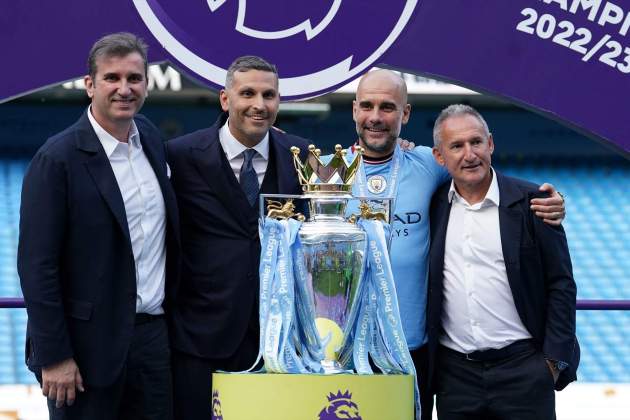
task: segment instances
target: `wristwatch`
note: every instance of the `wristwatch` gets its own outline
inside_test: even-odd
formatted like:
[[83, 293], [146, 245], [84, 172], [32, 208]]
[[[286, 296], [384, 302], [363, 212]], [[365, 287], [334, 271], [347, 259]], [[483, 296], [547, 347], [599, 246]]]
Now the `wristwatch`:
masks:
[[552, 368], [559, 373], [561, 372], [568, 367], [568, 363], [562, 361], [558, 361], [553, 359], [546, 359], [547, 361], [551, 363]]

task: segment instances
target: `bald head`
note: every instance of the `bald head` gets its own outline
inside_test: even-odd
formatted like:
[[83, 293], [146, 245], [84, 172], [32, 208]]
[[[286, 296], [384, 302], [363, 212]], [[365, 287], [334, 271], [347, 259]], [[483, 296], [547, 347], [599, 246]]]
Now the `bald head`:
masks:
[[353, 115], [360, 144], [366, 151], [366, 156], [377, 157], [383, 157], [393, 152], [403, 124], [408, 122], [411, 107], [407, 102], [407, 88], [405, 82], [400, 75], [392, 71], [379, 69], [368, 73], [361, 78], [356, 94], [356, 98], [353, 102]]
[[356, 94], [357, 100], [364, 89], [366, 90], [380, 89], [398, 97], [402, 106], [407, 103], [407, 86], [400, 74], [386, 69], [379, 69], [367, 73], [360, 79]]

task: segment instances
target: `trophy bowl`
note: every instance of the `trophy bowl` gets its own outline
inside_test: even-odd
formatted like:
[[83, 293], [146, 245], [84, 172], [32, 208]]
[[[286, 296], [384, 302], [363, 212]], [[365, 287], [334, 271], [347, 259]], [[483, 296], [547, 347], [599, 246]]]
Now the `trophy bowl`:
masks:
[[338, 352], [343, 342], [351, 317], [352, 309], [356, 303], [362, 280], [366, 246], [366, 233], [353, 223], [346, 221], [344, 216], [348, 199], [353, 198], [347, 194], [328, 194], [322, 195], [308, 194], [309, 201], [310, 219], [300, 227], [299, 235], [302, 246], [307, 273], [305, 289], [309, 292], [307, 304], [311, 306], [316, 328], [324, 349], [324, 359], [320, 362], [325, 373], [337, 373], [346, 371], [338, 362]]

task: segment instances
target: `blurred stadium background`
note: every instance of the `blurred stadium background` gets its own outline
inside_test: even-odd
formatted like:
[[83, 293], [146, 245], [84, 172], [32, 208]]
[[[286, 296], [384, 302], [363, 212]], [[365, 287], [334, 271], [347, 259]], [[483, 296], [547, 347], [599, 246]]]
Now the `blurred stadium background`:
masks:
[[[496, 142], [493, 165], [508, 174], [540, 183], [551, 182], [566, 196], [568, 215], [564, 223], [569, 243], [578, 290], [578, 299], [630, 299], [630, 162], [601, 144], [549, 119], [490, 97], [455, 86], [417, 76], [406, 74], [412, 111], [411, 121], [403, 129], [402, 136], [420, 145], [431, 146], [433, 121], [443, 107], [452, 103], [467, 103], [476, 107], [488, 121]], [[39, 91], [0, 105], [0, 297], [21, 297], [16, 265], [21, 182], [30, 158], [46, 138], [73, 123], [89, 104], [79, 80]], [[558, 395], [558, 419], [630, 419], [630, 311], [614, 311], [582, 310], [577, 314], [577, 330], [582, 349], [582, 360], [578, 371], [579, 381]], [[150, 95], [142, 110], [161, 130], [167, 139], [208, 126], [214, 122], [220, 111], [216, 93], [198, 85], [167, 65], [155, 65], [150, 68]], [[7, 418], [37, 419], [46, 418], [45, 402], [33, 377], [24, 364], [24, 338], [27, 315], [24, 309], [0, 309], [0, 420]], [[310, 139], [328, 152], [337, 143], [347, 146], [357, 138], [351, 117], [351, 104], [356, 86], [355, 82], [334, 93], [310, 101], [282, 104], [276, 127]]]

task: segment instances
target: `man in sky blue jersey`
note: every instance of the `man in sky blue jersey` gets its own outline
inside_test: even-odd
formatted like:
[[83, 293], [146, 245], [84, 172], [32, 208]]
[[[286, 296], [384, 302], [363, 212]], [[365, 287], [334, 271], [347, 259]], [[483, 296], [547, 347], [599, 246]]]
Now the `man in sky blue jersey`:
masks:
[[[358, 136], [358, 145], [364, 148], [364, 162], [363, 175], [358, 176], [354, 188], [354, 194], [379, 199], [392, 198], [394, 203], [391, 251], [392, 266], [398, 297], [404, 332], [415, 364], [419, 380], [423, 419], [430, 419], [433, 407], [433, 399], [425, 381], [427, 366], [426, 331], [427, 260], [429, 247], [429, 207], [432, 195], [441, 184], [450, 179], [446, 170], [434, 161], [431, 148], [422, 146], [406, 151], [396, 147], [396, 141], [400, 134], [401, 128], [410, 119], [411, 107], [407, 102], [407, 89], [404, 80], [397, 74], [388, 70], [374, 70], [361, 78], [353, 105], [353, 115]], [[532, 210], [549, 224], [560, 224], [564, 215], [564, 202], [549, 183], [540, 188], [550, 193], [550, 198], [532, 200]], [[348, 150], [348, 158], [352, 159], [355, 145]], [[358, 214], [356, 207], [348, 210]]]

